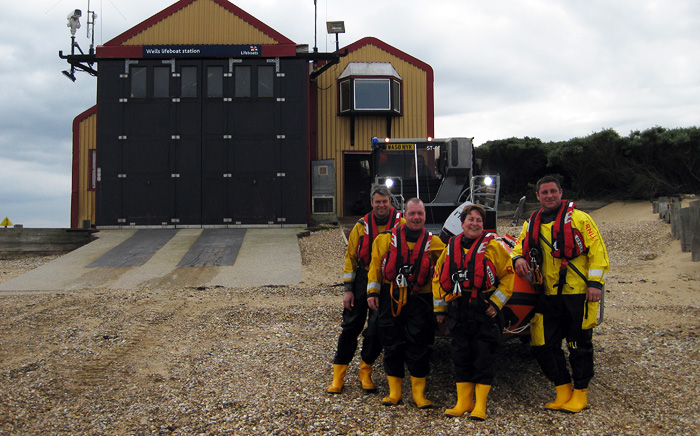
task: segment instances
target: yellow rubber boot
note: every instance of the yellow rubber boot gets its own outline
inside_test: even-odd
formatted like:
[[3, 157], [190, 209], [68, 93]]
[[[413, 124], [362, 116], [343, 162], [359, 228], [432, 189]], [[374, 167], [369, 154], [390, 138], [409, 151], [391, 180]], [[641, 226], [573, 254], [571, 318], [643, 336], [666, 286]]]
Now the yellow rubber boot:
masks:
[[373, 382], [371, 376], [372, 370], [372, 366], [361, 360], [360, 363], [359, 373], [359, 377], [363, 390], [367, 392], [376, 392], [376, 386]]
[[457, 403], [454, 408], [446, 410], [444, 414], [448, 416], [459, 417], [463, 415], [464, 413], [473, 411], [474, 405], [474, 397], [475, 383], [462, 382], [456, 383], [457, 393]]
[[483, 421], [486, 419], [486, 406], [488, 394], [491, 388], [491, 385], [475, 384], [475, 394], [476, 400], [474, 408], [470, 415], [470, 419], [474, 420]]
[[387, 406], [391, 406], [398, 405], [401, 401], [402, 389], [402, 385], [403, 379], [398, 377], [387, 376], [390, 391], [389, 396], [382, 398], [382, 404]]
[[587, 396], [587, 389], [574, 389], [571, 399], [563, 405], [561, 406], [561, 410], [572, 413], [577, 413], [588, 407]]
[[344, 385], [344, 379], [347, 371], [348, 365], [343, 365], [333, 364], [334, 371], [333, 380], [331, 385], [327, 390], [328, 393], [339, 394], [341, 393]]
[[564, 385], [555, 386], [556, 392], [556, 397], [554, 401], [549, 403], [546, 403], [544, 407], [545, 409], [554, 410], [560, 410], [562, 406], [570, 400], [572, 396], [572, 391], [573, 387], [572, 382]]
[[432, 407], [432, 402], [426, 399], [424, 395], [425, 388], [426, 384], [426, 377], [420, 378], [411, 376], [412, 390], [413, 397], [414, 401], [419, 409], [426, 409]]

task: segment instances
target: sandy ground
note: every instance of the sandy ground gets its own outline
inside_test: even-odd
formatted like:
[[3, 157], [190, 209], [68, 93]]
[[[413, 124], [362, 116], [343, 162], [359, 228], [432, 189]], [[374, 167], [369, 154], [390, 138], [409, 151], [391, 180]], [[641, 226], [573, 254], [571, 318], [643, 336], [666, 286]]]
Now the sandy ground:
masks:
[[[410, 385], [405, 384], [405, 404], [395, 408], [380, 407], [379, 400], [386, 392], [386, 380], [379, 364], [374, 372], [380, 393], [368, 396], [357, 387], [357, 362], [353, 360], [343, 395], [329, 396], [325, 392], [331, 373], [331, 362], [339, 329], [342, 300], [340, 282], [344, 246], [338, 228], [315, 233], [301, 240], [304, 283], [292, 287], [143, 289], [138, 291], [94, 290], [0, 296], [0, 434], [428, 434], [674, 434], [697, 434], [700, 427], [700, 382], [697, 377], [700, 354], [700, 269], [670, 236], [670, 226], [659, 220], [648, 203], [615, 203], [591, 213], [604, 236], [613, 266], [607, 280], [604, 323], [595, 330], [596, 372], [589, 394], [591, 408], [575, 416], [541, 410], [544, 402], [552, 400], [553, 392], [525, 347], [516, 340], [507, 342], [497, 364], [497, 378], [489, 398], [488, 421], [478, 424], [463, 418], [448, 421], [441, 414], [455, 403], [447, 338], [437, 339], [427, 393], [437, 407], [430, 411], [417, 410], [410, 400]], [[7, 280], [47, 260], [36, 259], [0, 263], [0, 281]], [[520, 229], [505, 227], [505, 221], [499, 232], [516, 233]]]

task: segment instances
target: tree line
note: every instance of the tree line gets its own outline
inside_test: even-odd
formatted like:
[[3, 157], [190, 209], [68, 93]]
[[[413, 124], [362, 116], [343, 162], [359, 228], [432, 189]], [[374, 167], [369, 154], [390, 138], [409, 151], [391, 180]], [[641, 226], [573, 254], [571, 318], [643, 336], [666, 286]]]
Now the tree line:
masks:
[[481, 161], [481, 174], [500, 174], [501, 186], [500, 196], [503, 200], [516, 201], [526, 193], [531, 200], [536, 180], [546, 175], [554, 175], [560, 179], [568, 198], [621, 200], [630, 199], [645, 200], [667, 195], [700, 193], [700, 128], [696, 127], [669, 129], [661, 127], [655, 127], [642, 131], [633, 131], [625, 138], [612, 129], [606, 129], [581, 138], [574, 138], [567, 141], [543, 143], [540, 139], [527, 137], [489, 141], [475, 148], [475, 158]]

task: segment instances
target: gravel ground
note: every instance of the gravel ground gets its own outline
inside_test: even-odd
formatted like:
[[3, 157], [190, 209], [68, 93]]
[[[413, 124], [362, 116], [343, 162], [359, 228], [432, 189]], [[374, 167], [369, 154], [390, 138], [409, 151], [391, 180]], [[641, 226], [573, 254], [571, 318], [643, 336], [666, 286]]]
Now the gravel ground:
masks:
[[[379, 364], [374, 372], [380, 392], [365, 395], [357, 381], [358, 358], [352, 362], [342, 395], [329, 395], [324, 392], [331, 378], [331, 361], [340, 327], [342, 299], [340, 281], [345, 246], [339, 229], [320, 230], [300, 240], [305, 282], [295, 287], [148, 289], [136, 291], [81, 291], [0, 296], [0, 434], [17, 435], [60, 434], [216, 434], [339, 435], [430, 434], [531, 435], [578, 434], [583, 435], [698, 434], [700, 415], [698, 364], [700, 360], [700, 312], [697, 296], [697, 274], [679, 277], [671, 284], [650, 277], [670, 240], [666, 223], [652, 222], [601, 226], [614, 267], [608, 281], [606, 320], [595, 332], [596, 374], [589, 391], [590, 408], [574, 415], [543, 410], [542, 404], [553, 399], [554, 389], [541, 374], [527, 347], [516, 339], [506, 343], [496, 362], [497, 377], [489, 398], [487, 421], [480, 423], [463, 418], [444, 418], [444, 409], [453, 406], [456, 398], [447, 337], [436, 338], [426, 395], [437, 406], [431, 410], [418, 410], [410, 399], [410, 381], [404, 382], [404, 403], [397, 407], [383, 407], [379, 401], [387, 392], [386, 377]], [[9, 279], [54, 257], [0, 261], [0, 282]], [[515, 233], [520, 229], [501, 227], [501, 232]]]

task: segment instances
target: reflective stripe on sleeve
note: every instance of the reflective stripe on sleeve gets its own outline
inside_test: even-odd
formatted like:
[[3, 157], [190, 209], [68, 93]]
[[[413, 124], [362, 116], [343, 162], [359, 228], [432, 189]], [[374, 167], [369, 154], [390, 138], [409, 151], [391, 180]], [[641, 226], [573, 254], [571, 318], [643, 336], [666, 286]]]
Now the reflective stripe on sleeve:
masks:
[[497, 291], [496, 289], [492, 295], [493, 296], [494, 296], [500, 301], [502, 306], [504, 306], [505, 305], [507, 301], [507, 297], [501, 290], [497, 289]]
[[350, 272], [348, 273], [344, 273], [343, 277], [344, 281], [354, 281], [356, 274], [355, 272]]
[[588, 274], [589, 278], [599, 278], [603, 276], [603, 270], [601, 269], [592, 269], [588, 271]]
[[367, 290], [368, 292], [373, 291], [377, 293], [379, 293], [381, 289], [381, 283], [377, 282], [369, 282], [367, 286]]
[[434, 308], [443, 307], [447, 308], [448, 305], [447, 302], [442, 299], [434, 299], [433, 302]]

